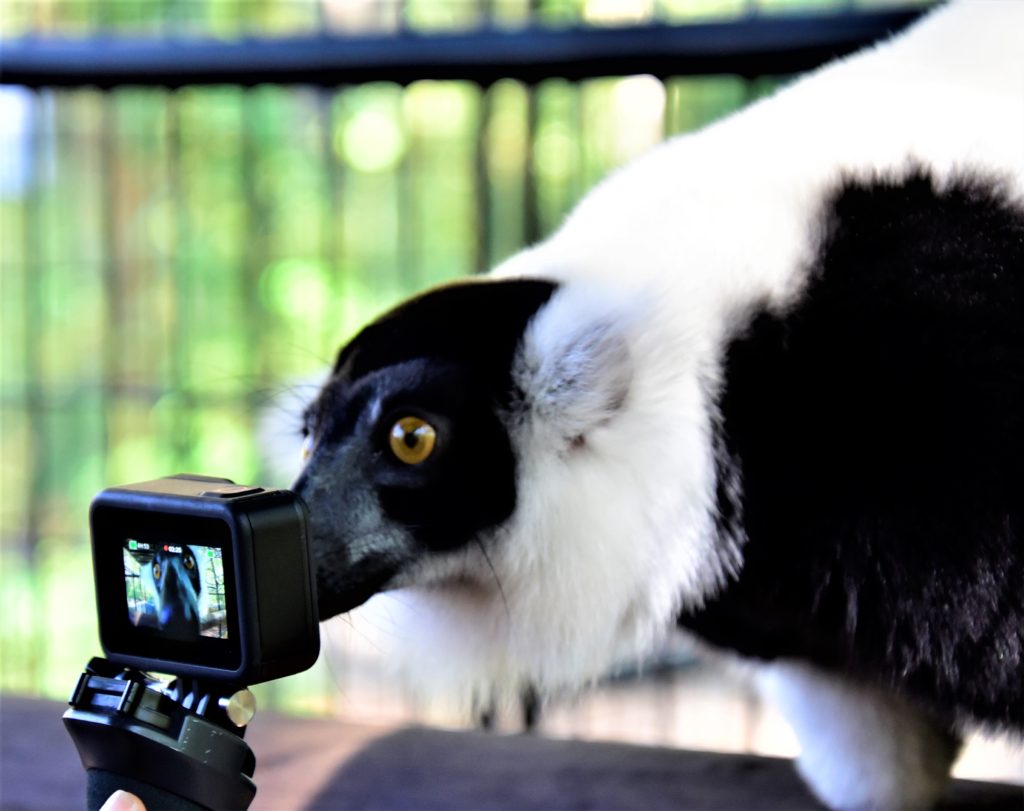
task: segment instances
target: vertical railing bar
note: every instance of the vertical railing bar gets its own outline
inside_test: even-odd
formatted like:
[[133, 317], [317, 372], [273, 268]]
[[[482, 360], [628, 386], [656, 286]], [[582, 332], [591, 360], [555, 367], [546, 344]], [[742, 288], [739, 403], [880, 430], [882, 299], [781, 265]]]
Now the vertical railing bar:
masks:
[[[417, 222], [417, 193], [419, 184], [415, 181], [416, 173], [415, 164], [422, 160], [414, 127], [409, 127], [408, 118], [399, 111], [399, 119], [406, 142], [406, 147], [396, 170], [397, 180], [395, 195], [398, 274], [404, 290], [413, 290], [419, 286], [420, 276], [418, 265], [423, 253], [421, 242], [422, 234]], [[406, 87], [400, 91], [401, 96], [410, 92], [410, 88]]]
[[[566, 129], [572, 134], [575, 144], [574, 164], [565, 184], [558, 219], [563, 219], [574, 206], [584, 192], [584, 180], [583, 176], [585, 147], [584, 143], [586, 128], [583, 118], [582, 89], [582, 81], [567, 83], [568, 97], [568, 109], [566, 115]], [[585, 0], [577, 0], [573, 24], [579, 26], [585, 25]]]
[[476, 214], [476, 254], [474, 260], [474, 271], [478, 273], [485, 272], [491, 268], [497, 259], [495, 252], [495, 209], [493, 197], [494, 187], [490, 164], [492, 130], [495, 102], [495, 90], [494, 85], [478, 88], [479, 105], [478, 128], [474, 160], [477, 209]]
[[[259, 277], [263, 261], [267, 254], [265, 209], [259, 203], [260, 194], [255, 181], [259, 150], [255, 144], [260, 123], [256, 88], [235, 88], [232, 93], [237, 95], [239, 107], [239, 133], [240, 143], [238, 169], [241, 192], [243, 196], [247, 237], [239, 266], [220, 271], [231, 273], [238, 284], [238, 293], [246, 303], [245, 310], [251, 315], [243, 321], [243, 330], [250, 357], [255, 354], [255, 362], [250, 362], [249, 372], [252, 376], [248, 406], [250, 412], [260, 400], [261, 394], [252, 395], [265, 390], [268, 360], [262, 330], [255, 315], [260, 312], [260, 302], [258, 297]], [[258, 474], [262, 481], [265, 464], [261, 458]], [[204, 398], [204, 406], [208, 405]]]
[[102, 375], [100, 407], [102, 411], [101, 438], [103, 453], [103, 480], [107, 481], [109, 470], [109, 456], [115, 440], [114, 405], [121, 381], [118, 345], [123, 316], [122, 298], [119, 294], [120, 273], [116, 227], [118, 192], [114, 175], [118, 167], [112, 142], [115, 130], [115, 102], [112, 92], [104, 92], [101, 98], [100, 145], [100, 212], [103, 253], [101, 264], [104, 321], [101, 328], [102, 342]]
[[[523, 200], [524, 204], [523, 225], [523, 240], [526, 245], [532, 245], [538, 241], [541, 231], [539, 215], [538, 185], [534, 157], [534, 150], [537, 135], [539, 106], [538, 97], [541, 85], [527, 86], [527, 105], [526, 116], [527, 144], [524, 165], [524, 177]], [[528, 24], [533, 24], [542, 0], [528, 0]]]
[[568, 115], [571, 120], [573, 135], [576, 143], [575, 162], [567, 187], [567, 196], [563, 198], [562, 217], [566, 216], [579, 200], [585, 192], [584, 170], [585, 162], [585, 145], [586, 131], [584, 106], [582, 102], [583, 82], [574, 82], [569, 85], [569, 110]]
[[102, 331], [102, 399], [103, 481], [108, 480], [109, 458], [118, 431], [114, 420], [115, 402], [121, 398], [122, 379], [119, 347], [126, 345], [121, 334], [124, 323], [124, 305], [121, 287], [122, 267], [120, 252], [118, 172], [120, 165], [114, 143], [116, 136], [116, 99], [113, 91], [101, 91], [100, 147], [101, 197], [100, 212], [103, 246], [102, 273], [104, 320]]
[[[230, 274], [233, 288], [246, 304], [246, 311], [254, 315], [260, 311], [259, 287], [260, 275], [267, 261], [269, 217], [268, 208], [257, 182], [260, 159], [264, 146], [262, 127], [264, 102], [275, 103], [282, 99], [262, 97], [263, 91], [260, 87], [232, 87], [232, 100], [239, 103], [239, 133], [240, 143], [238, 168], [245, 205], [248, 237], [239, 263], [233, 262], [222, 270]], [[270, 360], [267, 350], [266, 331], [261, 329], [257, 317], [244, 318], [242, 329], [246, 344], [255, 358], [247, 371], [250, 381], [245, 398], [247, 419], [254, 420], [270, 376]], [[258, 477], [262, 481], [266, 473], [266, 464], [261, 455], [257, 455]], [[241, 34], [248, 37], [252, 33], [246, 28]], [[203, 406], [205, 410], [211, 403], [204, 399]]]
[[663, 138], [669, 138], [678, 132], [678, 121], [680, 116], [681, 96], [678, 77], [667, 77], [662, 80], [665, 99], [662, 126], [662, 132]]
[[[31, 190], [26, 196], [23, 227], [25, 335], [23, 355], [28, 443], [33, 452], [24, 461], [29, 472], [25, 509], [25, 527], [21, 552], [31, 571], [38, 571], [41, 562], [38, 557], [45, 489], [46, 428], [43, 414], [47, 404], [42, 381], [42, 333], [45, 322], [41, 281], [44, 271], [45, 260], [40, 260], [39, 246], [43, 165], [45, 100], [53, 91], [38, 91], [33, 96], [29, 118], [34, 145], [30, 176]], [[45, 642], [40, 631], [45, 588], [39, 577], [31, 577], [32, 627], [29, 631], [25, 666], [30, 684], [39, 684], [45, 658], [42, 648]]]
[[[323, 219], [321, 239], [321, 254], [331, 273], [332, 286], [339, 302], [343, 300], [349, 288], [348, 281], [343, 270], [343, 228], [339, 227], [340, 199], [343, 188], [343, 175], [334, 151], [335, 102], [342, 88], [320, 88], [316, 90], [318, 126], [320, 137], [321, 158], [324, 165], [324, 178], [326, 194], [326, 215]], [[334, 349], [333, 343], [340, 337], [325, 326], [317, 347], [318, 355], [323, 359], [329, 358]], [[347, 334], [348, 326], [343, 317], [340, 324], [335, 324], [335, 329]]]
[[[257, 172], [264, 147], [261, 128], [264, 120], [263, 109], [265, 103], [281, 104], [282, 99], [275, 95], [268, 99], [259, 95], [264, 91], [258, 88], [234, 88], [240, 102], [240, 161], [238, 166], [248, 222], [246, 248], [241, 258], [241, 267], [235, 266], [230, 271], [240, 288], [239, 293], [245, 303], [245, 311], [252, 315], [242, 321], [247, 346], [256, 357], [256, 362], [250, 366], [251, 381], [250, 392], [259, 392], [259, 397], [246, 396], [247, 418], [254, 421], [254, 405], [262, 400], [272, 375], [267, 334], [256, 315], [263, 309], [259, 294], [260, 277], [270, 254], [270, 208], [257, 183]], [[262, 482], [267, 476], [267, 462], [262, 455], [257, 454], [257, 476]], [[288, 95], [287, 104], [292, 105], [294, 101], [294, 91]], [[243, 30], [245, 36], [255, 32]]]
[[[478, 87], [479, 111], [474, 152], [475, 235], [473, 269], [474, 273], [482, 273], [489, 269], [494, 260], [493, 249], [494, 211], [489, 166], [490, 146], [489, 142], [494, 102], [494, 85], [486, 87]], [[493, 26], [495, 18], [495, 0], [479, 0], [478, 15], [487, 26]]]
[[[398, 274], [404, 290], [413, 290], [419, 286], [420, 276], [417, 265], [422, 258], [421, 231], [417, 222], [417, 189], [416, 174], [417, 164], [422, 165], [422, 157], [416, 128], [409, 125], [409, 116], [405, 115], [405, 107], [402, 102], [413, 91], [410, 85], [399, 90], [399, 109], [398, 118], [405, 140], [405, 149], [397, 168], [396, 210], [397, 226], [396, 230], [397, 246]], [[395, 35], [401, 35], [409, 30], [409, 18], [406, 0], [395, 0]]]
[[[342, 183], [342, 176], [334, 151], [334, 111], [335, 101], [341, 91], [340, 87], [330, 88], [318, 87], [311, 90], [314, 95], [322, 172], [325, 193], [321, 206], [321, 238], [320, 251], [322, 262], [330, 269], [332, 286], [338, 301], [342, 300], [346, 293], [347, 281], [342, 271], [342, 229], [338, 228], [339, 200], [339, 189]], [[335, 348], [332, 343], [339, 338], [327, 325], [322, 325], [321, 333], [318, 337], [317, 354], [322, 359], [328, 358]], [[317, 3], [320, 33], [328, 33], [328, 21], [325, 4]], [[339, 324], [335, 322], [335, 329], [347, 334], [348, 328], [343, 321]]]
[[[169, 373], [169, 386], [174, 395], [173, 401], [171, 437], [172, 450], [177, 466], [188, 465], [192, 439], [191, 396], [187, 381], [189, 360], [188, 351], [191, 329], [188, 304], [189, 287], [182, 250], [189, 240], [189, 219], [185, 199], [187, 188], [183, 176], [182, 94], [185, 90], [165, 90], [166, 116], [165, 120], [166, 164], [169, 199], [173, 202], [174, 236], [168, 264], [171, 272], [174, 294], [174, 305], [168, 330], [173, 337], [167, 344], [170, 352]], [[180, 0], [163, 0], [162, 26], [164, 36], [177, 34], [180, 26]]]
[[[755, 80], [748, 77], [743, 79], [743, 106], [746, 106], [756, 99], [757, 94], [754, 88]], [[761, 4], [761, 0], [745, 0], [743, 17], [759, 17], [762, 11]]]

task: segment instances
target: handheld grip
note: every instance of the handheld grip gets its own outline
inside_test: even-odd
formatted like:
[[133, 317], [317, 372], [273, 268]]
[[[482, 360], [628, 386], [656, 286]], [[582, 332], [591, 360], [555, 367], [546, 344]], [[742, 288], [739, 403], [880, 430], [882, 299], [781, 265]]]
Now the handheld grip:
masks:
[[123, 789], [140, 796], [149, 811], [246, 811], [257, 790], [252, 778], [256, 759], [242, 737], [245, 729], [233, 728], [231, 720], [216, 713], [229, 687], [205, 688], [197, 682], [185, 695], [176, 687], [171, 689], [137, 671], [120, 671], [101, 659], [94, 659], [81, 675], [63, 719], [87, 773], [87, 808], [97, 811], [116, 790]]
[[134, 778], [97, 768], [87, 769], [87, 811], [98, 811], [106, 801], [115, 791], [121, 789], [131, 792], [140, 798], [146, 806], [147, 811], [211, 811], [205, 806], [196, 804], [180, 796], [143, 782]]

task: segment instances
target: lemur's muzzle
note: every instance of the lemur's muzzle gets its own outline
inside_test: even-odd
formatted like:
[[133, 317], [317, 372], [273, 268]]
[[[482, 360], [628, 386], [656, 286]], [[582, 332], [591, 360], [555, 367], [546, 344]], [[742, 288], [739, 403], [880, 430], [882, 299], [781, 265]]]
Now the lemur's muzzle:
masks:
[[[324, 620], [354, 609], [385, 588], [398, 572], [404, 557], [392, 531], [387, 531], [375, 499], [357, 480], [347, 482], [333, 481], [325, 482], [325, 475], [307, 468], [291, 487], [306, 503], [309, 513], [311, 551], [316, 573], [319, 617]], [[338, 469], [337, 465], [329, 465], [330, 470]]]

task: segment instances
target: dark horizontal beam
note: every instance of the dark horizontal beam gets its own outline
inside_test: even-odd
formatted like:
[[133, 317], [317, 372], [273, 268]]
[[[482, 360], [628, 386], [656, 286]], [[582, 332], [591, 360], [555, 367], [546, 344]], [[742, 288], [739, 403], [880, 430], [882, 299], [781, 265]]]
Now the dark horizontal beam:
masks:
[[92, 38], [77, 40], [26, 38], [0, 41], [0, 82], [35, 87], [114, 86], [135, 85], [173, 88], [191, 85], [230, 84], [248, 86], [270, 83], [330, 86], [380, 81], [404, 84], [423, 79], [466, 80], [486, 85], [506, 77], [532, 83], [551, 77], [573, 79], [646, 73], [661, 76], [728, 74], [750, 77], [801, 72], [898, 31], [921, 14], [916, 8], [829, 15], [755, 16], [728, 22], [699, 23], [682, 26], [656, 25], [625, 28], [530, 29], [515, 31], [482, 30], [455, 34], [399, 34], [383, 36], [318, 36], [243, 40], [229, 43], [205, 39]]

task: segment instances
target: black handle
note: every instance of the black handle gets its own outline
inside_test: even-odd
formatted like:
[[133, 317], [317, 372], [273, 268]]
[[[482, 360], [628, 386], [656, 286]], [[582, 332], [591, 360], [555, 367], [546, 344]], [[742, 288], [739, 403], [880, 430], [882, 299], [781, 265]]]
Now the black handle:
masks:
[[108, 663], [97, 659], [82, 673], [63, 720], [87, 772], [87, 805], [90, 811], [98, 811], [113, 793], [121, 788], [141, 797], [148, 811], [243, 811], [249, 807], [257, 789], [252, 779], [256, 760], [235, 726], [210, 709], [220, 707], [225, 686], [205, 688], [198, 683], [185, 695], [135, 671], [116, 672], [112, 675], [99, 675], [110, 670]]
[[98, 811], [106, 801], [115, 791], [122, 789], [138, 796], [146, 806], [147, 811], [210, 811], [206, 806], [198, 805], [178, 795], [168, 792], [137, 779], [105, 770], [92, 768], [87, 770], [87, 811]]

